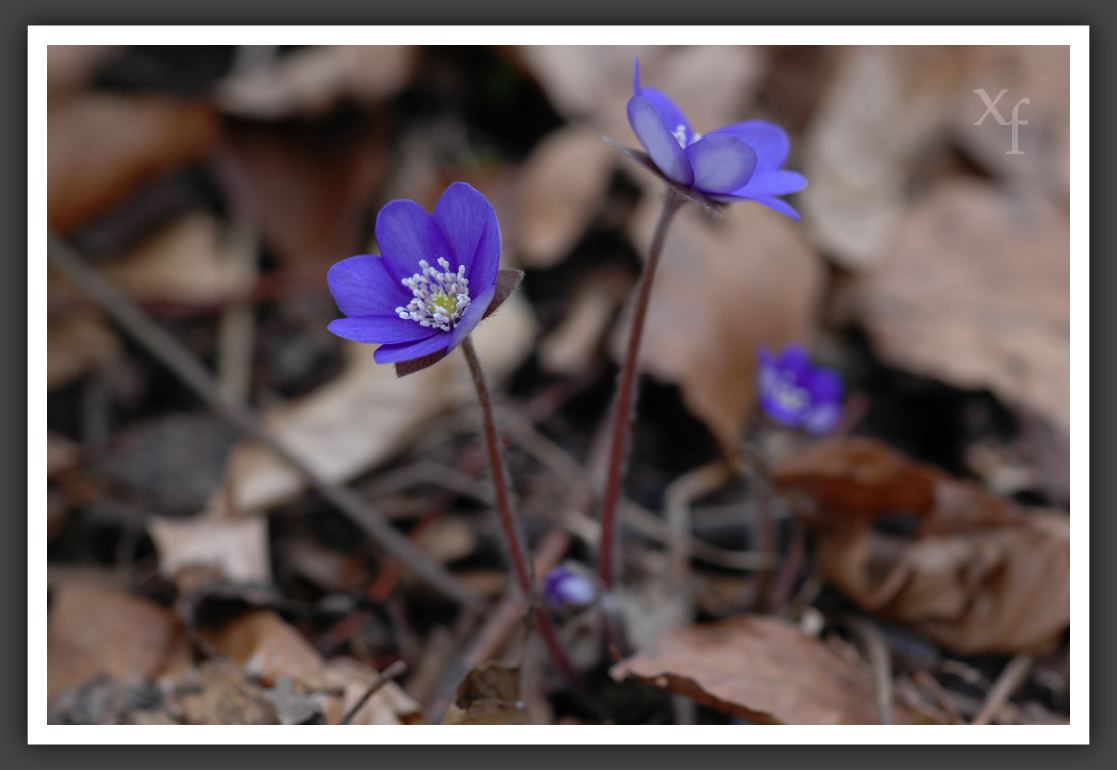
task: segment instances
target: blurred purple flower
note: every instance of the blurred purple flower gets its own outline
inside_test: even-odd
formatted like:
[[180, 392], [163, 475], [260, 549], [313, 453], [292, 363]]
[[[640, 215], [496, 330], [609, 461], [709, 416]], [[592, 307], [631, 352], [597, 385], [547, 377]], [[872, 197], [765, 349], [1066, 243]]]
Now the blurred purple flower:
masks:
[[582, 572], [560, 564], [546, 576], [543, 593], [549, 605], [557, 611], [564, 612], [583, 608], [593, 603], [597, 595], [596, 587], [592, 579]]
[[627, 106], [628, 118], [634, 132], [654, 165], [670, 182], [698, 192], [716, 201], [753, 200], [799, 221], [799, 213], [779, 196], [797, 192], [807, 187], [807, 181], [801, 174], [780, 168], [788, 156], [790, 142], [786, 133], [779, 125], [759, 120], [745, 121], [720, 128], [703, 135], [694, 130], [685, 115], [665, 93], [653, 88], [641, 86], [638, 58], [635, 63], [634, 94]]
[[455, 182], [446, 189], [431, 215], [413, 200], [394, 200], [385, 205], [376, 219], [375, 232], [381, 254], [350, 257], [331, 266], [327, 281], [339, 309], [348, 317], [332, 321], [327, 328], [337, 336], [358, 342], [379, 344], [373, 355], [378, 363], [410, 362], [416, 359], [441, 357], [464, 340], [487, 313], [497, 291], [501, 242], [499, 226], [493, 207], [481, 193], [467, 183]]
[[800, 428], [817, 435], [828, 433], [838, 424], [842, 414], [842, 381], [838, 372], [812, 365], [806, 350], [799, 345], [787, 345], [778, 357], [765, 347], [759, 350], [759, 372], [760, 402], [766, 413], [779, 422], [791, 427]]

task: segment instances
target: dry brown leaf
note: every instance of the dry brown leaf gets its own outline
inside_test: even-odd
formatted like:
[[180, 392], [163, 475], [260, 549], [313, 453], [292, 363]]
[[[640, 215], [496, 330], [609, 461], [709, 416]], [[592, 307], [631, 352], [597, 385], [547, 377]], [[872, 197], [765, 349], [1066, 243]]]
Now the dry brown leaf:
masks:
[[237, 116], [261, 120], [275, 120], [299, 115], [313, 117], [325, 114], [343, 100], [371, 103], [387, 99], [402, 90], [411, 80], [417, 54], [416, 47], [383, 45], [351, 46], [342, 45], [304, 48], [270, 64], [231, 74], [217, 89], [218, 104], [224, 111]]
[[[467, 368], [461, 356], [454, 353], [435, 366], [400, 380], [392, 367], [374, 363], [372, 346], [346, 343], [351, 364], [339, 378], [302, 399], [286, 405], [268, 415], [267, 422], [274, 435], [312, 467], [331, 481], [347, 481], [389, 459], [420, 433], [430, 419], [471, 394]], [[244, 511], [264, 510], [296, 495], [305, 488], [305, 478], [262, 447], [247, 442], [233, 451], [226, 477], [236, 509]], [[524, 300], [515, 293], [498, 312], [479, 326], [472, 335], [488, 376], [496, 381], [507, 374], [528, 354], [535, 335], [535, 323]]]
[[139, 676], [155, 679], [182, 674], [190, 664], [190, 649], [185, 630], [173, 612], [151, 601], [113, 588], [93, 584], [65, 583], [56, 588], [52, 599], [48, 625], [48, 699], [101, 674], [124, 680]]
[[520, 684], [520, 670], [518, 666], [511, 666], [495, 661], [488, 661], [469, 672], [459, 686], [454, 700], [446, 716], [445, 724], [460, 725], [530, 724], [525, 708], [519, 696]]
[[949, 477], [944, 472], [911, 459], [882, 442], [868, 438], [854, 437], [818, 441], [781, 460], [773, 470], [775, 480], [781, 485], [802, 490], [815, 500], [823, 516], [848, 516], [874, 518], [894, 512], [928, 514], [935, 504], [937, 488]]
[[819, 542], [818, 560], [826, 576], [864, 608], [913, 627], [955, 651], [964, 654], [1046, 652], [1069, 625], [1069, 521], [1064, 513], [1032, 512], [995, 527], [943, 534], [923, 534], [912, 542], [859, 527], [826, 531]]
[[254, 610], [238, 617], [216, 630], [206, 630], [198, 633], [213, 649], [244, 667], [247, 674], [270, 684], [282, 678], [287, 678], [308, 689], [323, 689], [326, 685], [325, 665], [318, 653], [299, 632], [271, 610]]
[[[615, 665], [610, 673], [617, 680], [630, 677], [690, 698], [703, 705], [750, 721], [768, 724], [881, 724], [876, 707], [873, 680], [868, 672], [847, 662], [828, 648], [826, 644], [777, 617], [744, 616], [713, 624], [695, 626], [670, 632], [660, 640], [658, 654], [634, 656]], [[896, 708], [896, 722], [913, 722], [913, 716], [902, 708]]]
[[219, 125], [214, 109], [206, 103], [151, 96], [88, 94], [52, 105], [48, 117], [48, 214], [50, 226], [65, 234], [88, 222], [128, 196], [144, 183], [207, 154], [218, 141]]
[[[663, 381], [679, 384], [687, 407], [705, 423], [727, 451], [732, 451], [754, 404], [758, 348], [763, 345], [778, 348], [791, 341], [808, 338], [824, 278], [819, 261], [799, 235], [796, 224], [758, 204], [729, 207], [720, 221], [713, 221], [696, 207], [688, 206], [676, 216], [666, 240], [660, 270], [655, 282], [640, 357], [640, 368]], [[658, 213], [660, 201], [652, 199], [644, 203], [629, 233], [640, 252], [646, 250]], [[619, 361], [628, 334], [626, 322], [612, 340], [612, 352]]]
[[583, 234], [601, 207], [617, 157], [615, 151], [606, 143], [598, 129], [573, 125], [553, 132], [538, 145], [523, 166], [519, 183], [517, 227], [517, 253], [522, 263], [534, 267], [547, 267], [559, 261]]
[[854, 287], [853, 304], [879, 353], [891, 364], [965, 388], [989, 388], [1011, 405], [1019, 405], [1038, 413], [1064, 434], [1069, 434], [1069, 238], [1067, 217], [1048, 202], [1035, 196], [1015, 200], [980, 182], [957, 181], [944, 183], [906, 215], [891, 260]]
[[172, 579], [182, 570], [194, 567], [212, 568], [228, 580], [241, 583], [266, 584], [271, 582], [270, 561], [266, 519], [259, 517], [248, 517], [233, 519], [210, 516], [199, 516], [188, 519], [153, 517], [148, 524], [148, 530], [159, 553], [159, 569], [161, 574]]
[[[328, 698], [325, 707], [328, 723], [337, 724], [360, 699], [371, 685], [378, 680], [377, 672], [351, 658], [339, 658], [330, 661], [326, 669], [328, 687], [343, 690], [343, 696]], [[348, 724], [367, 725], [414, 724], [423, 722], [420, 705], [394, 682], [388, 681], [382, 685], [356, 713]]]
[[243, 672], [227, 662], [207, 661], [199, 670], [192, 687], [184, 688], [174, 699], [174, 707], [186, 724], [215, 724], [232, 725], [255, 724], [280, 724], [275, 707], [268, 701], [263, 690], [247, 680]]
[[804, 143], [804, 173], [811, 182], [802, 195], [804, 217], [817, 239], [841, 265], [852, 268], [874, 267], [887, 257], [904, 208], [904, 189], [919, 155], [943, 140], [945, 122], [962, 79], [964, 60], [954, 49], [911, 46], [868, 46], [834, 50], [836, 75], [813, 120]]
[[47, 385], [48, 391], [57, 389], [88, 373], [110, 365], [120, 357], [122, 351], [120, 340], [107, 324], [95, 312], [80, 311], [47, 321]]

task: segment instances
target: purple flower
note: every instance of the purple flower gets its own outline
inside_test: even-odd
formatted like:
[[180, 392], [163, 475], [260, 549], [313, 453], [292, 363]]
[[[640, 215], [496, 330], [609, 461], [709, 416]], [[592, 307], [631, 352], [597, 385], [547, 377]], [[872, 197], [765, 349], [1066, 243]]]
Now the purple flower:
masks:
[[504, 300], [523, 276], [519, 271], [499, 270], [501, 243], [499, 224], [492, 206], [480, 192], [464, 182], [455, 182], [446, 189], [431, 215], [413, 200], [394, 200], [385, 205], [376, 219], [375, 232], [381, 254], [355, 256], [334, 264], [328, 272], [328, 285], [339, 308], [347, 317], [330, 322], [328, 328], [334, 335], [358, 342], [379, 344], [373, 355], [377, 363], [396, 363], [400, 376], [433, 364], [465, 339], [476, 326]]
[[597, 592], [594, 581], [582, 572], [560, 564], [549, 573], [545, 581], [543, 593], [549, 605], [558, 612], [565, 612], [587, 607], [595, 600]]
[[839, 374], [832, 370], [813, 366], [804, 347], [788, 344], [777, 358], [766, 347], [759, 350], [759, 373], [760, 401], [765, 412], [775, 420], [791, 427], [800, 428], [817, 435], [831, 431], [841, 419], [842, 382]]
[[775, 124], [758, 120], [746, 121], [719, 128], [704, 135], [696, 132], [684, 114], [667, 95], [654, 88], [641, 87], [639, 65], [636, 59], [633, 97], [628, 101], [627, 111], [631, 127], [658, 171], [672, 183], [723, 203], [739, 200], [754, 200], [798, 221], [799, 213], [779, 196], [797, 192], [807, 187], [807, 181], [801, 174], [781, 168], [789, 152], [789, 140], [785, 131]]

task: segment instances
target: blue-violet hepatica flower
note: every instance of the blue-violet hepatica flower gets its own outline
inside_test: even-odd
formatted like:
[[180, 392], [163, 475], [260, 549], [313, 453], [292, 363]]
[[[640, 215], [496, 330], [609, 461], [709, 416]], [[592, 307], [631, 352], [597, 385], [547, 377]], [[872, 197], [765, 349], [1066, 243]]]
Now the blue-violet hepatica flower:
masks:
[[[401, 376], [434, 363], [463, 341], [481, 321], [505, 299], [523, 275], [518, 271], [500, 270], [501, 239], [498, 221], [492, 206], [483, 195], [467, 183], [455, 182], [446, 189], [431, 214], [412, 200], [392, 200], [379, 211], [374, 230], [381, 254], [354, 256], [334, 264], [328, 272], [328, 285], [339, 308], [347, 317], [332, 321], [327, 328], [337, 336], [362, 343], [378, 344], [373, 357], [379, 363], [395, 363]], [[403, 369], [409, 362], [423, 362], [418, 366]]]
[[773, 123], [757, 120], [736, 123], [702, 134], [695, 131], [681, 109], [664, 93], [654, 88], [641, 86], [638, 59], [635, 64], [634, 94], [628, 102], [627, 111], [630, 125], [655, 167], [670, 182], [722, 203], [744, 200], [756, 201], [798, 221], [799, 213], [779, 196], [797, 192], [807, 187], [807, 180], [799, 173], [781, 168], [789, 153], [790, 142], [785, 131]]
[[595, 601], [597, 592], [593, 580], [581, 571], [565, 565], [560, 565], [552, 570], [546, 577], [543, 593], [549, 605], [558, 612], [568, 612], [587, 607]]
[[799, 345], [789, 345], [777, 356], [765, 347], [759, 350], [759, 382], [761, 406], [770, 417], [790, 427], [803, 429], [817, 435], [828, 433], [838, 424], [842, 414], [842, 381], [838, 372], [813, 365], [806, 350]]

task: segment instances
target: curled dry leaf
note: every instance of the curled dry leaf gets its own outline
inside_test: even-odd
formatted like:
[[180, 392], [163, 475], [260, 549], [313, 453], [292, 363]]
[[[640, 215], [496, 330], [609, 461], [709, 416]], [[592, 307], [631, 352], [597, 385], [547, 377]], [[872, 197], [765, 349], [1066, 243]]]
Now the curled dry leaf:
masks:
[[177, 677], [190, 665], [190, 649], [185, 629], [172, 611], [154, 602], [114, 588], [89, 583], [63, 583], [54, 589], [48, 623], [48, 677], [47, 688], [48, 698], [103, 675], [126, 681], [136, 676], [155, 680], [166, 676]]
[[275, 61], [232, 74], [216, 88], [218, 104], [223, 111], [233, 115], [260, 120], [275, 120], [297, 116], [315, 117], [324, 114], [345, 100], [367, 103], [379, 102], [396, 94], [411, 81], [417, 54], [416, 47], [381, 45], [357, 46], [340, 45], [304, 48]]
[[[389, 459], [422, 431], [430, 419], [468, 395], [470, 386], [464, 358], [453, 354], [437, 366], [399, 380], [392, 367], [375, 364], [369, 345], [347, 344], [351, 364], [338, 379], [303, 398], [275, 410], [265, 418], [273, 434], [319, 473], [333, 481], [347, 481]], [[306, 487], [304, 477], [262, 447], [247, 442], [235, 449], [230, 460], [226, 481], [236, 510], [251, 511], [266, 509], [298, 494]], [[513, 294], [503, 307], [472, 334], [487, 374], [496, 380], [508, 373], [527, 356], [535, 336], [535, 324], [525, 300]]]
[[148, 523], [148, 530], [159, 553], [159, 569], [161, 574], [172, 579], [182, 570], [193, 567], [213, 568], [228, 580], [241, 583], [264, 584], [270, 583], [271, 579], [266, 519], [257, 516], [233, 519], [210, 516], [200, 516], [188, 519], [155, 517]]
[[[713, 624], [699, 625], [670, 632], [661, 639], [656, 655], [638, 655], [617, 663], [610, 672], [617, 681], [628, 676], [692, 699], [701, 704], [742, 719], [765, 724], [881, 724], [875, 704], [874, 685], [870, 674], [831, 651], [826, 644], [778, 617], [744, 616]], [[896, 707], [895, 720], [900, 723], [911, 723], [915, 719], [904, 707]]]
[[523, 263], [538, 268], [553, 265], [565, 255], [582, 235], [600, 210], [615, 162], [615, 153], [596, 128], [572, 125], [553, 132], [539, 144], [525, 163], [519, 180], [520, 194], [518, 202], [517, 252]]
[[207, 154], [218, 141], [219, 123], [213, 108], [206, 103], [151, 96], [89, 94], [65, 100], [51, 106], [48, 117], [48, 217], [50, 226], [64, 234], [81, 226], [132, 194], [143, 183]]
[[470, 671], [459, 685], [455, 698], [447, 714], [445, 724], [462, 725], [529, 724], [524, 704], [520, 699], [520, 670], [518, 666], [511, 666], [495, 661], [489, 661]]
[[198, 633], [214, 650], [242, 666], [247, 674], [271, 684], [282, 678], [290, 679], [307, 689], [323, 689], [326, 685], [325, 665], [318, 653], [299, 632], [271, 610], [254, 610], [238, 617], [215, 630], [208, 629]]
[[[339, 658], [330, 661], [326, 669], [326, 677], [329, 688], [342, 690], [342, 697], [329, 697], [326, 702], [326, 716], [329, 724], [337, 724], [379, 678], [376, 671], [350, 658]], [[389, 681], [382, 684], [354, 716], [348, 724], [369, 725], [415, 724], [424, 722], [419, 704], [394, 682]]]
[[906, 214], [891, 260], [854, 286], [853, 305], [881, 356], [896, 366], [964, 388], [989, 388], [1011, 405], [1021, 406], [1042, 416], [1064, 435], [1069, 434], [1069, 233], [1067, 216], [1041, 197], [1009, 198], [990, 186], [976, 182], [956, 181], [944, 183]]
[[992, 528], [940, 534], [924, 534], [912, 541], [887, 535], [863, 526], [826, 532], [819, 542], [818, 560], [827, 578], [864, 608], [913, 627], [955, 651], [964, 654], [1043, 652], [1051, 648], [1069, 624], [1069, 521], [1064, 513], [1032, 512]]
[[[1050, 646], [1069, 624], [1069, 524], [1065, 514], [1040, 511], [1020, 513], [1014, 505], [975, 484], [954, 479], [946, 473], [913, 461], [878, 441], [854, 438], [821, 442], [783, 461], [774, 471], [782, 486], [797, 488], [812, 496], [818, 505], [818, 561], [826, 577], [865, 609], [910, 626], [963, 654], [1041, 652]], [[873, 518], [896, 513], [917, 516], [920, 520], [911, 537], [887, 534], [870, 526]]]
[[[678, 384], [690, 411], [703, 421], [727, 451], [733, 451], [744, 423], [754, 405], [758, 347], [765, 345], [776, 349], [791, 341], [808, 338], [823, 279], [820, 263], [789, 221], [760, 205], [731, 206], [716, 223], [693, 207], [685, 207], [671, 225], [653, 290], [639, 362], [640, 368], [659, 379]], [[640, 252], [645, 251], [661, 202], [653, 199], [643, 205], [629, 233]], [[612, 353], [619, 361], [629, 333], [626, 322], [612, 340]]]
[[962, 60], [952, 49], [911, 46], [872, 46], [834, 50], [836, 74], [806, 136], [804, 146], [804, 173], [811, 182], [802, 195], [805, 218], [818, 240], [839, 263], [852, 269], [876, 266], [888, 256], [903, 209], [905, 186], [917, 158], [944, 136], [944, 118], [957, 93], [962, 74]]

